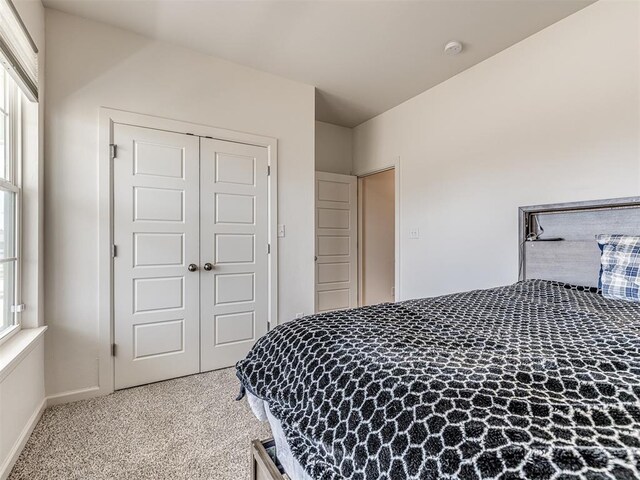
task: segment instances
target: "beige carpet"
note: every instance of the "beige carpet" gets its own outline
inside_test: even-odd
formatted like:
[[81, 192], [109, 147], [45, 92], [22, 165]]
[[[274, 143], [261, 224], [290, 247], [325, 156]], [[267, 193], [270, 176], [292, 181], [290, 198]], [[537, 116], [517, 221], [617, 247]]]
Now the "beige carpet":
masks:
[[251, 439], [270, 437], [268, 424], [259, 422], [252, 414], [245, 399], [235, 402], [239, 384], [235, 376], [235, 369], [227, 369], [120, 391], [105, 397], [47, 408], [12, 471], [9, 480], [70, 479], [92, 480], [97, 479], [189, 479], [244, 480], [249, 478], [249, 447]]

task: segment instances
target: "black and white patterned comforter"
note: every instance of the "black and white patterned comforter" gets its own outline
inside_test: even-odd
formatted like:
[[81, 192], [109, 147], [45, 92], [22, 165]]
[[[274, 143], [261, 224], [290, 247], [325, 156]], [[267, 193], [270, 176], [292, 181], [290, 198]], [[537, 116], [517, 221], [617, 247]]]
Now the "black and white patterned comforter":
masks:
[[640, 479], [640, 304], [607, 300], [597, 293], [578, 291], [556, 283], [532, 280], [505, 287], [310, 316], [278, 327], [261, 339], [244, 360], [237, 364], [237, 374], [245, 388], [267, 402], [273, 415], [279, 419], [294, 456], [313, 479], [495, 478], [506, 479]]

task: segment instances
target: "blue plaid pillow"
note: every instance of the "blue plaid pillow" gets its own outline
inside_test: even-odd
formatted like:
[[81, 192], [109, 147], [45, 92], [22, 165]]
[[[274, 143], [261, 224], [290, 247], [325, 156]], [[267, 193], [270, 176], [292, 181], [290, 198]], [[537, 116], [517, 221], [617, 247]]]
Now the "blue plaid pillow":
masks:
[[601, 270], [599, 283], [602, 289], [602, 293], [605, 298], [626, 300], [640, 302], [640, 236], [632, 236], [603, 234], [595, 236], [601, 251]]

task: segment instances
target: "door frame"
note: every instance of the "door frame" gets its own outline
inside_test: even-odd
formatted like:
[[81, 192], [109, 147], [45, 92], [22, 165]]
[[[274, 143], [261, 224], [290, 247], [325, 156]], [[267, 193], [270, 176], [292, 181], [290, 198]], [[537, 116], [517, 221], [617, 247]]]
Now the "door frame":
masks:
[[[400, 166], [400, 158], [398, 155], [394, 162], [380, 168], [356, 172], [352, 173], [358, 178], [358, 236], [359, 248], [363, 240], [362, 230], [361, 189], [361, 178], [393, 169], [395, 172], [394, 179], [395, 183], [394, 187], [395, 215], [395, 274], [394, 284], [395, 292], [395, 302], [402, 301], [400, 274], [401, 270], [401, 252], [400, 243], [401, 221], [401, 214], [400, 189], [401, 185]], [[362, 286], [363, 264], [361, 255], [362, 249], [358, 248], [358, 306], [362, 306]]]
[[99, 315], [98, 356], [98, 386], [81, 393], [76, 400], [114, 393], [115, 387], [115, 362], [111, 352], [114, 336], [114, 294], [113, 289], [114, 271], [112, 251], [114, 227], [113, 214], [114, 180], [110, 146], [113, 142], [114, 124], [122, 124], [210, 138], [221, 140], [266, 147], [270, 172], [268, 183], [269, 211], [268, 218], [268, 236], [271, 249], [268, 262], [269, 296], [268, 320], [269, 330], [278, 324], [278, 284], [277, 212], [277, 138], [239, 132], [210, 126], [102, 107], [99, 113], [98, 173], [99, 187], [99, 253], [98, 264], [99, 286], [98, 311]]

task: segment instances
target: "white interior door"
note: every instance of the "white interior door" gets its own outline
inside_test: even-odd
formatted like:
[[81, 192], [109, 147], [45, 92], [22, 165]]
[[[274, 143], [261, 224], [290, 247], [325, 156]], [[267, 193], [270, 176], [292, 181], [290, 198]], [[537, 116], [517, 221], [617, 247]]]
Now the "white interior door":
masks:
[[269, 266], [268, 205], [268, 153], [266, 148], [238, 143], [201, 138], [201, 176], [200, 183], [201, 195], [201, 259], [204, 267], [201, 276], [201, 367], [203, 371], [230, 366], [244, 357], [258, 338], [266, 333], [268, 325]]
[[115, 388], [119, 389], [199, 372], [199, 271], [188, 271], [189, 264], [199, 265], [199, 137], [138, 127], [115, 124], [114, 129], [114, 142], [117, 146], [117, 155], [114, 161], [114, 242], [118, 250], [114, 262], [114, 336], [117, 349], [115, 360]]
[[355, 307], [357, 306], [357, 177], [321, 172], [316, 172], [316, 210], [315, 214], [316, 236], [316, 268], [315, 297], [316, 311], [320, 312]]

